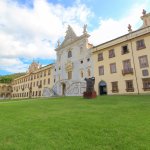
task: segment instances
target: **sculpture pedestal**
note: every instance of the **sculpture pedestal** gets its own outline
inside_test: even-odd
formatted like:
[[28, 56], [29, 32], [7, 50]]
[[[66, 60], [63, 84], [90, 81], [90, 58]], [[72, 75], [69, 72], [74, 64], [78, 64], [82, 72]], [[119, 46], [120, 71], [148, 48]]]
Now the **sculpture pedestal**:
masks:
[[91, 92], [85, 92], [83, 93], [83, 97], [89, 99], [96, 98], [97, 95], [95, 91]]

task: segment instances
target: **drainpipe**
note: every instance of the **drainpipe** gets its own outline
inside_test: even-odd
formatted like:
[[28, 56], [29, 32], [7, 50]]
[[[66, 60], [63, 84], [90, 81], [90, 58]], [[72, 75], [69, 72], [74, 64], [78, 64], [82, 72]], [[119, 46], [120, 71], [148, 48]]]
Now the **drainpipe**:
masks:
[[[132, 40], [130, 38], [131, 49], [133, 61], [133, 65], [135, 74], [136, 82], [138, 94], [139, 96], [139, 87], [138, 83], [136, 70], [135, 67], [135, 60], [133, 52], [133, 47]], [[132, 35], [132, 32], [131, 33]]]

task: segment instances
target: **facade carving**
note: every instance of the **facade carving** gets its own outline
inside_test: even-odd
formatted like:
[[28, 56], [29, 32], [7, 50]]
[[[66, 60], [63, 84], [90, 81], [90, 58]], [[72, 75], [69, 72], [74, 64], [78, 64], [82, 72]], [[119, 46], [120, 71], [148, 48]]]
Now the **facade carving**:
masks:
[[28, 72], [31, 73], [36, 71], [42, 66], [40, 64], [35, 62], [34, 60], [31, 65], [29, 67]]

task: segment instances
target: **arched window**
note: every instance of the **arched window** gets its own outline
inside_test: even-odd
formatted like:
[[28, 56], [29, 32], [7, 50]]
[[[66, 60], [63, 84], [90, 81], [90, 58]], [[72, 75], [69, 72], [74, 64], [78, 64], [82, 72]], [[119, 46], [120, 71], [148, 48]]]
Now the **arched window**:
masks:
[[89, 68], [87, 72], [88, 76], [89, 78], [91, 76], [91, 72]]
[[68, 78], [69, 80], [72, 79], [72, 71], [69, 71], [68, 74]]
[[81, 71], [81, 78], [83, 78], [83, 71]]
[[68, 54], [68, 58], [72, 57], [72, 51], [69, 51]]

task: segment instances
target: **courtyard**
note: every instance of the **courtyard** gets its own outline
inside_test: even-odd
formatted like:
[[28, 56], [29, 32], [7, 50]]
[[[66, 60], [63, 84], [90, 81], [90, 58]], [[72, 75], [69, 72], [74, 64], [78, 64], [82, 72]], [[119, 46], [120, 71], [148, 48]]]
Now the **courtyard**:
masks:
[[95, 99], [90, 100], [84, 99], [81, 97], [64, 97], [31, 99], [19, 100], [12, 100], [0, 101], [0, 149], [3, 150], [69, 150], [150, 150], [150, 95], [143, 95], [137, 96], [138, 95], [127, 96], [100, 96]]

